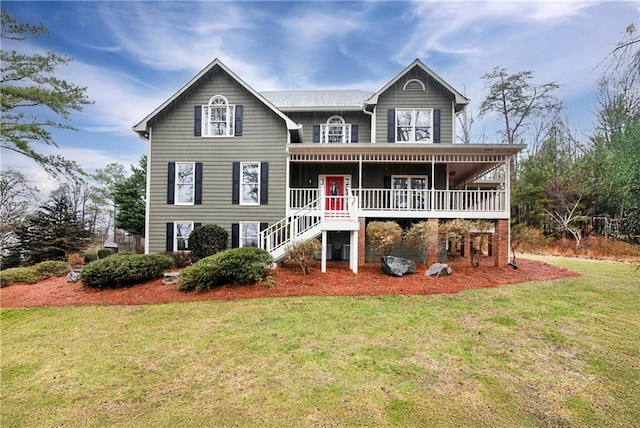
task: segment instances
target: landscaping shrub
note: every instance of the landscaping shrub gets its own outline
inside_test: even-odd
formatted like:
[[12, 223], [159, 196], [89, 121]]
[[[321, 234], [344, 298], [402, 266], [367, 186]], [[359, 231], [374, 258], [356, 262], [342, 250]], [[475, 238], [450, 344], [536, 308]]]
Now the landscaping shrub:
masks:
[[311, 265], [315, 259], [315, 256], [322, 250], [322, 243], [317, 239], [309, 239], [311, 240], [295, 242], [287, 247], [284, 260], [288, 264], [295, 264], [301, 267], [304, 276], [309, 273]]
[[241, 284], [248, 284], [258, 282], [266, 278], [268, 269], [274, 261], [268, 252], [259, 248], [245, 247], [223, 251], [202, 259], [185, 269], [182, 273], [180, 279], [180, 289], [184, 291], [195, 291], [202, 292], [221, 285], [230, 283]]
[[173, 251], [169, 251], [162, 253], [165, 255], [173, 259], [173, 267], [177, 269], [181, 269], [186, 267], [192, 264], [192, 259], [190, 253], [185, 251], [179, 251], [171, 252]]
[[369, 240], [370, 249], [371, 253], [380, 255], [381, 256], [388, 256], [392, 249], [401, 242], [402, 236], [402, 228], [394, 221], [372, 221], [367, 225], [366, 232], [367, 237]]
[[430, 254], [436, 254], [438, 249], [438, 224], [430, 221], [422, 221], [413, 225], [405, 232], [404, 237], [407, 246], [415, 250], [420, 254], [422, 261], [426, 264], [427, 259]]
[[32, 267], [35, 277], [37, 281], [43, 280], [52, 277], [57, 277], [66, 275], [70, 271], [67, 263], [63, 261], [45, 261], [37, 264]]
[[165, 255], [160, 254], [148, 255], [143, 254], [121, 253], [94, 262], [89, 264], [83, 268], [80, 279], [84, 285], [88, 287], [104, 289], [107, 288], [123, 288], [161, 277], [164, 271], [172, 267], [172, 259]]
[[0, 287], [6, 287], [13, 284], [22, 283], [27, 283], [31, 284], [36, 282], [36, 277], [34, 271], [31, 267], [14, 267], [16, 268], [11, 268], [0, 271]]
[[78, 253], [74, 253], [68, 256], [67, 262], [69, 266], [72, 270], [75, 268], [83, 266], [85, 263], [84, 257]]
[[96, 252], [88, 252], [82, 255], [86, 263], [90, 263], [95, 261], [98, 260], [98, 256]]
[[98, 259], [102, 259], [112, 255], [113, 253], [114, 252], [110, 249], [104, 248], [97, 251], [97, 255]]
[[213, 224], [208, 224], [197, 228], [192, 231], [189, 236], [188, 241], [191, 254], [192, 260], [196, 261], [217, 253], [226, 249], [228, 242], [228, 232], [220, 226]]

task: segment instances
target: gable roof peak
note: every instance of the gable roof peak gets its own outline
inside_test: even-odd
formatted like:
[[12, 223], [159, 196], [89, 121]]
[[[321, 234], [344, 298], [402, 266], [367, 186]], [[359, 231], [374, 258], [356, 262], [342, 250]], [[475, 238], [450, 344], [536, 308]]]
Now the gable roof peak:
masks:
[[439, 85], [453, 96], [455, 101], [455, 111], [458, 112], [463, 110], [469, 102], [470, 100], [463, 95], [445, 81], [432, 70], [428, 67], [418, 58], [417, 58], [391, 80], [369, 98], [365, 102], [365, 110], [369, 106], [377, 104], [379, 96], [408, 73], [416, 67], [418, 67], [425, 73], [435, 80]]

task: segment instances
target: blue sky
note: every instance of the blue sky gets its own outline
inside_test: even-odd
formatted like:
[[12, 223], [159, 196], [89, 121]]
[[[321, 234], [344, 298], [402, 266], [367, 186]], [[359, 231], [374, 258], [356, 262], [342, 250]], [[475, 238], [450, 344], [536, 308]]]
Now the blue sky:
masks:
[[[319, 1], [203, 2], [191, 1], [17, 2], [4, 0], [1, 6], [20, 22], [43, 23], [51, 34], [18, 45], [21, 51], [38, 52], [50, 50], [74, 57], [72, 64], [59, 68], [57, 75], [86, 88], [94, 104], [73, 115], [71, 122], [79, 131], [58, 131], [53, 134], [60, 149], [40, 148], [44, 152], [61, 154], [80, 163], [89, 173], [114, 161], [129, 167], [148, 149], [130, 129], [216, 57], [257, 90], [348, 88], [376, 91], [417, 57], [459, 91], [467, 93], [472, 111], [476, 113], [485, 91], [481, 76], [499, 64], [512, 72], [532, 70], [538, 83], [555, 81], [563, 85], [556, 95], [565, 102], [576, 127], [587, 136], [591, 132], [596, 112], [596, 81], [603, 70], [599, 64], [623, 37], [625, 28], [633, 22], [640, 29], [640, 1], [415, 1], [375, 1], [337, 2]], [[22, 169], [44, 191], [57, 185], [33, 164], [4, 150], [2, 164]], [[477, 134], [492, 128], [491, 117], [473, 125]]]

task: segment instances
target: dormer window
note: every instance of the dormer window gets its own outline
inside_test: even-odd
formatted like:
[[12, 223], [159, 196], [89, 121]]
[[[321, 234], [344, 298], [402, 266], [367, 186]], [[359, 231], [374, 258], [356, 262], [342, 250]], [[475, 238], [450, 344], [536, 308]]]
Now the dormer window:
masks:
[[235, 106], [229, 104], [226, 98], [221, 95], [216, 95], [210, 99], [208, 105], [203, 106], [202, 123], [203, 136], [215, 136], [226, 137], [234, 135], [235, 111]]
[[432, 129], [433, 119], [433, 109], [396, 109], [396, 129], [395, 142], [408, 142], [433, 143]]
[[341, 116], [332, 116], [327, 120], [326, 124], [321, 125], [320, 130], [321, 131], [320, 140], [323, 143], [347, 143], [351, 142], [350, 135], [351, 137], [351, 124], [345, 124], [344, 120]]

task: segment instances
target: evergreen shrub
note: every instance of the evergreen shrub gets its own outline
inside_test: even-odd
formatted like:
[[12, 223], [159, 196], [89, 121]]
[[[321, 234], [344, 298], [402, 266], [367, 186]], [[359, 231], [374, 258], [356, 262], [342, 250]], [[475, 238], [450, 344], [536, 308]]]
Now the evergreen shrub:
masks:
[[161, 277], [164, 271], [172, 267], [173, 263], [171, 258], [165, 255], [159, 254], [147, 255], [149, 254], [143, 254], [121, 253], [91, 263], [84, 267], [81, 273], [80, 279], [85, 286], [93, 288], [105, 289], [106, 288], [123, 288]]
[[113, 253], [114, 252], [110, 249], [104, 248], [97, 251], [97, 255], [98, 259], [102, 259], [112, 255]]
[[220, 226], [213, 224], [207, 224], [193, 230], [190, 234], [188, 240], [192, 260], [196, 261], [217, 253], [226, 249], [228, 242], [228, 232]]
[[22, 283], [26, 283], [31, 284], [36, 282], [36, 277], [34, 271], [31, 267], [14, 267], [16, 268], [11, 268], [0, 271], [0, 287], [6, 287], [13, 284]]
[[32, 267], [36, 280], [43, 280], [52, 277], [57, 277], [66, 275], [69, 271], [69, 268], [67, 262], [61, 261], [45, 261], [37, 264]]
[[273, 262], [271, 255], [264, 249], [248, 247], [226, 250], [200, 260], [183, 270], [180, 277], [180, 289], [184, 291], [194, 291], [203, 292], [215, 287], [229, 283], [240, 284], [249, 284], [265, 280], [269, 268]]
[[88, 252], [84, 254], [83, 255], [83, 256], [85, 263], [90, 263], [95, 261], [98, 260], [98, 256], [96, 252]]

